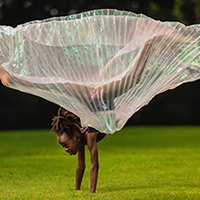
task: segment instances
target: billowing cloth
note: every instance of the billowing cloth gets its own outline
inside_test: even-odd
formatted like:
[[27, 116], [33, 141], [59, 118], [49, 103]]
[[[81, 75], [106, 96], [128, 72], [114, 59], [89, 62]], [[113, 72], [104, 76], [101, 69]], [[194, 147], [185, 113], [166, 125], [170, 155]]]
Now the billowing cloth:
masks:
[[91, 126], [103, 133], [112, 133], [121, 129], [129, 118], [137, 111], [151, 100], [155, 95], [167, 90], [172, 89], [183, 83], [196, 80], [200, 78], [200, 25], [196, 25], [186, 26], [178, 22], [163, 22], [152, 19], [141, 14], [138, 15], [131, 12], [105, 9], [107, 10], [96, 10], [70, 16], [53, 18], [40, 21], [35, 21], [20, 25], [15, 28], [4, 26], [0, 26], [0, 76], [4, 85], [18, 90], [36, 95], [55, 103], [74, 113], [81, 118], [82, 126]]

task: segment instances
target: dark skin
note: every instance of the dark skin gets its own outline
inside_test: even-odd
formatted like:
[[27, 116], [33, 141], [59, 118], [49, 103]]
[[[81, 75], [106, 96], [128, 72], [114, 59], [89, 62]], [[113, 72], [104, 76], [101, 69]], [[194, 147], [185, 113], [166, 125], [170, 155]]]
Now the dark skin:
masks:
[[76, 129], [73, 136], [71, 137], [68, 136], [64, 131], [61, 135], [57, 135], [57, 139], [59, 144], [63, 147], [65, 151], [71, 155], [76, 155], [78, 152], [78, 164], [76, 170], [76, 184], [75, 188], [76, 190], [80, 190], [81, 184], [83, 177], [86, 165], [85, 164], [85, 145], [87, 145], [89, 149], [91, 157], [90, 181], [90, 193], [94, 193], [96, 191], [98, 175], [99, 164], [98, 157], [97, 138], [97, 133], [90, 133], [87, 135], [87, 139], [82, 135], [78, 129]]

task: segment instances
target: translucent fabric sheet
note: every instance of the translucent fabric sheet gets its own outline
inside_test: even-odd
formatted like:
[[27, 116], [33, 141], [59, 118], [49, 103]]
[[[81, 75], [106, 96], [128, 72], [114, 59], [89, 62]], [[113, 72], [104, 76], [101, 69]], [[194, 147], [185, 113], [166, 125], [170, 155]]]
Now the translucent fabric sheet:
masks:
[[64, 17], [53, 18], [41, 21], [35, 21], [20, 25], [15, 28], [4, 26], [0, 26], [0, 76], [4, 85], [18, 90], [36, 95], [55, 103], [74, 113], [80, 117], [83, 126], [91, 126], [102, 132], [111, 133], [121, 129], [129, 118], [137, 111], [146, 104], [157, 94], [169, 89], [172, 89], [185, 82], [193, 81], [200, 78], [200, 25], [186, 26], [178, 22], [160, 22], [142, 15], [138, 15], [130, 12], [106, 9], [108, 10], [96, 10], [75, 15]]

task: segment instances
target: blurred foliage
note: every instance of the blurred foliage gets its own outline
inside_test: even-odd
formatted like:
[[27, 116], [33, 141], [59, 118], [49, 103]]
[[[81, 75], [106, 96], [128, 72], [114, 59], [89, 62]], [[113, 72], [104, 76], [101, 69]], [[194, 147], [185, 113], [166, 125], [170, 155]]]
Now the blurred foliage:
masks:
[[200, 6], [200, 0], [170, 0], [166, 1], [154, 0], [125, 0], [121, 1], [111, 0], [103, 0], [99, 1], [91, 0], [76, 0], [72, 1], [66, 0], [6, 0], [0, 0], [0, 19], [1, 24], [8, 25], [16, 26], [18, 24], [26, 22], [31, 20], [42, 19], [54, 16], [59, 16], [68, 15], [74, 13], [81, 12], [93, 9], [109, 8], [113, 8], [122, 10], [126, 10], [144, 14], [156, 19], [165, 20], [175, 20], [187, 24], [200, 23], [200, 14], [199, 10]]
[[[93, 9], [109, 8], [113, 8], [121, 10], [125, 10], [144, 14], [155, 19], [163, 21], [179, 21], [187, 25], [198, 23], [200, 23], [200, 14], [199, 10], [200, 6], [200, 0], [170, 0], [166, 1], [154, 0], [100, 0], [102, 1], [96, 0], [44, 0], [0, 0], [0, 24], [13, 26], [33, 20], [43, 19], [56, 16], [61, 16], [86, 11]], [[171, 124], [199, 124], [200, 112], [199, 102], [200, 98], [199, 92], [200, 90], [200, 85], [198, 80], [196, 83], [186, 84], [174, 90], [166, 92], [153, 99], [148, 106], [143, 108], [132, 117], [128, 122], [129, 125], [136, 124], [136, 125], [153, 124]], [[48, 128], [50, 128], [51, 119], [56, 112], [58, 106], [37, 97], [9, 89], [0, 84], [1, 97], [0, 102], [0, 112], [1, 110], [0, 120], [1, 124], [0, 129]]]

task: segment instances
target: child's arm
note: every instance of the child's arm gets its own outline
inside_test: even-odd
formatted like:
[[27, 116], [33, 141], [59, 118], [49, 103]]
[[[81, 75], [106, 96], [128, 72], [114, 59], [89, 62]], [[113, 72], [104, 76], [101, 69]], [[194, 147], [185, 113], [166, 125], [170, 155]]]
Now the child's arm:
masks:
[[90, 193], [94, 193], [96, 190], [98, 175], [99, 164], [98, 160], [98, 156], [97, 139], [97, 133], [93, 132], [95, 133], [91, 133], [87, 134], [87, 144], [90, 151], [91, 157], [91, 161], [90, 178]]
[[80, 190], [80, 188], [83, 177], [85, 169], [85, 148], [84, 146], [80, 148], [78, 152], [78, 164], [76, 170], [76, 184], [75, 188], [76, 190]]

